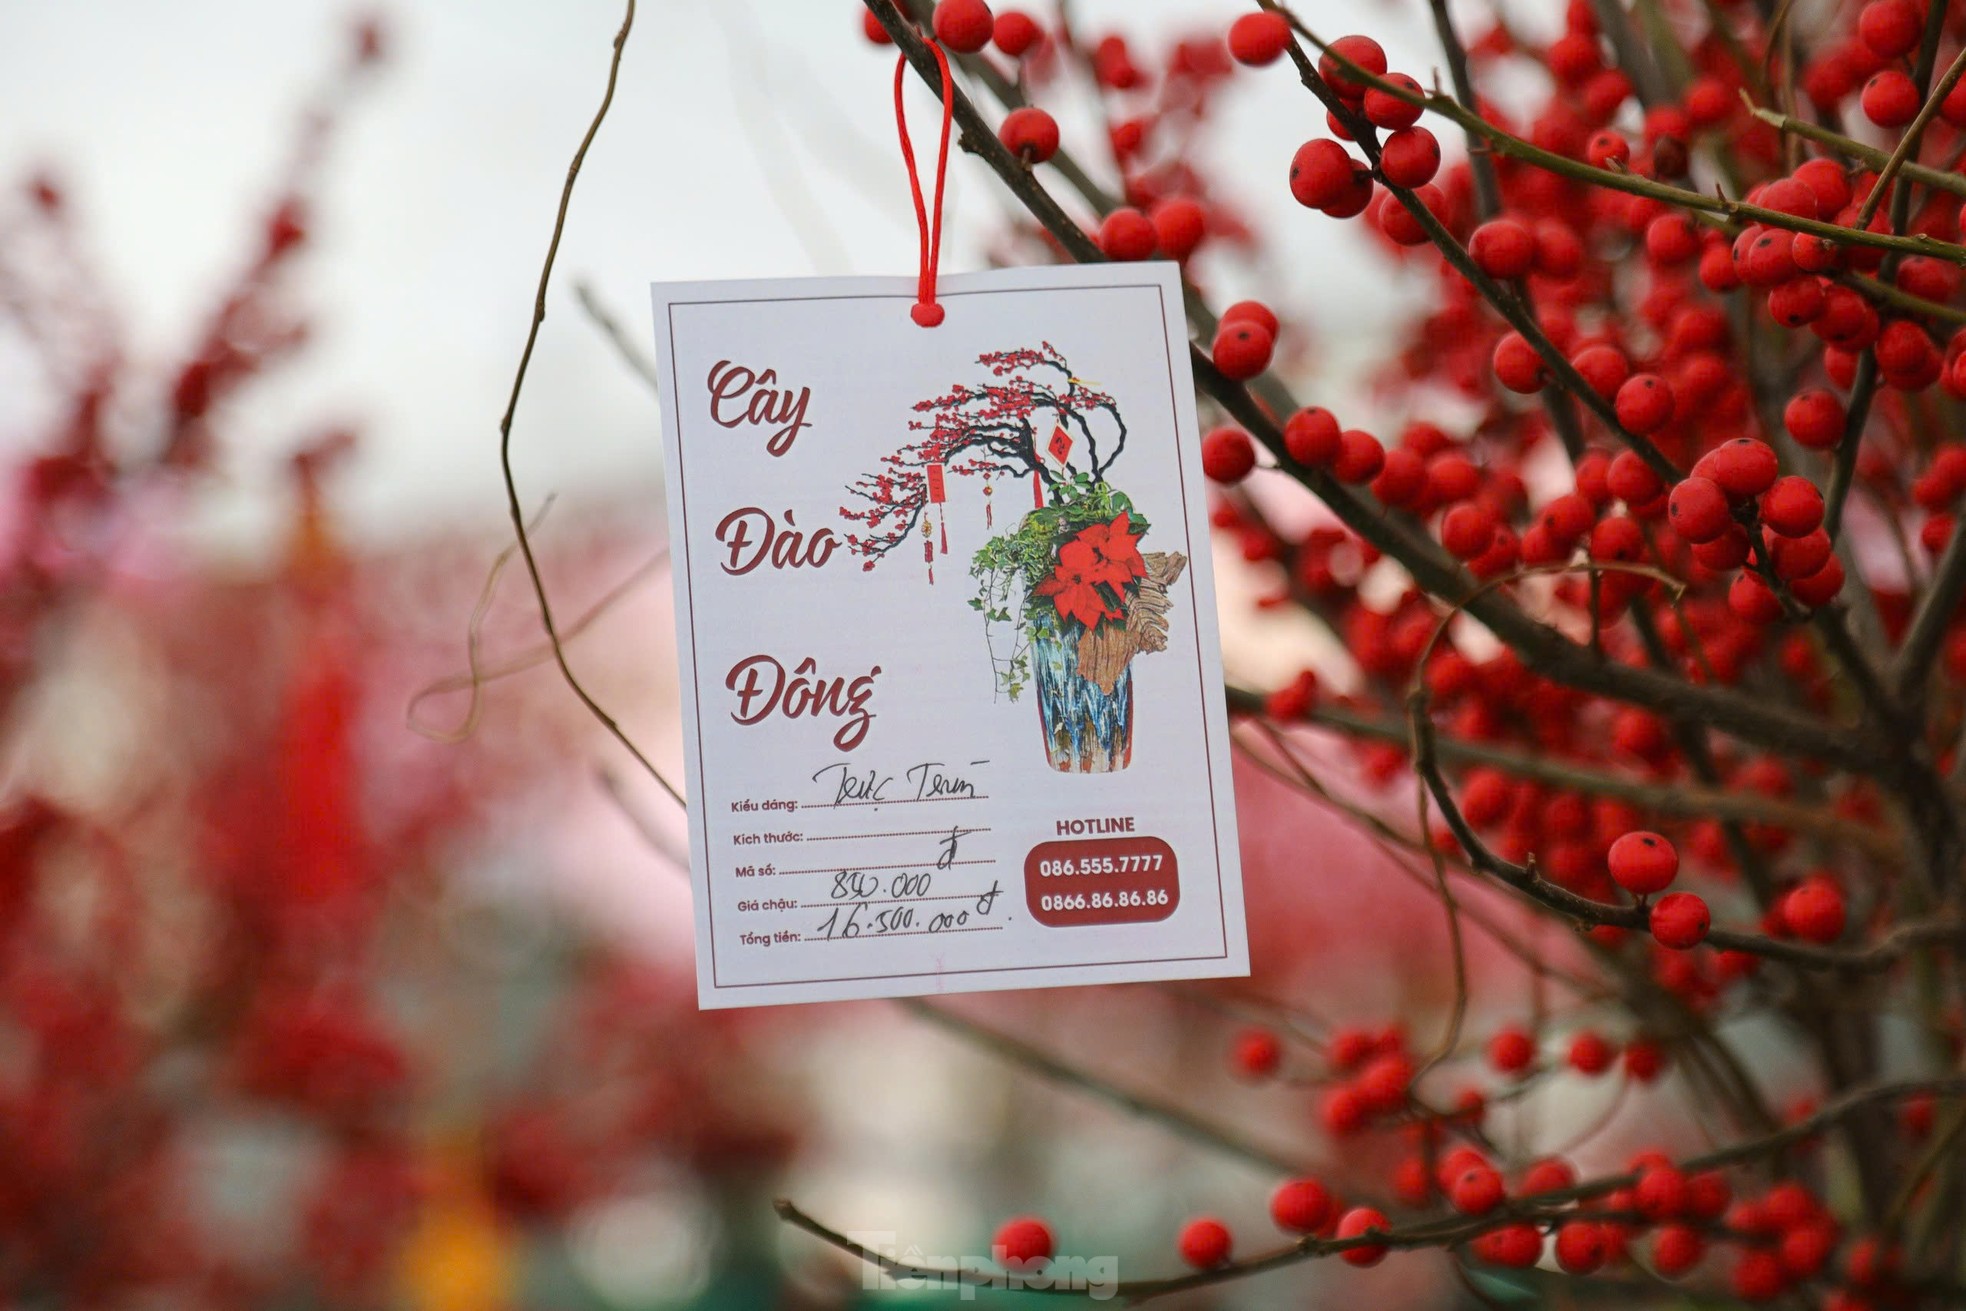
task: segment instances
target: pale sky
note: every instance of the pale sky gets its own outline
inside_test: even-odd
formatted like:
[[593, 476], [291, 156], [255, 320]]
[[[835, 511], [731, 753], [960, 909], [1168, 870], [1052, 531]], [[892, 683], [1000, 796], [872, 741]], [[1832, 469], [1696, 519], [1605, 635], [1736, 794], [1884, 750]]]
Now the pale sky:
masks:
[[[266, 493], [284, 450], [323, 419], [361, 421], [366, 445], [339, 487], [343, 507], [366, 533], [397, 541], [433, 523], [494, 525], [504, 513], [495, 460], [496, 426], [525, 329], [535, 280], [567, 162], [598, 100], [621, 7], [615, 0], [401, 0], [387, 5], [393, 57], [336, 140], [301, 289], [317, 316], [318, 346], [288, 377], [258, 392], [237, 428], [230, 488], [208, 518], [220, 541], [250, 543], [277, 512]], [[583, 173], [516, 435], [525, 490], [645, 502], [659, 519], [660, 457], [651, 402], [587, 324], [571, 297], [575, 278], [587, 279], [640, 342], [648, 335], [646, 285], [652, 279], [913, 272], [914, 232], [890, 111], [892, 56], [866, 46], [852, 0], [643, 0], [613, 110]], [[254, 239], [300, 105], [339, 51], [350, 6], [338, 0], [0, 0], [0, 230], [19, 210], [17, 181], [45, 162], [68, 183], [92, 254], [134, 319], [137, 351], [162, 369], [176, 358]], [[1277, 240], [1282, 276], [1333, 337], [1388, 315], [1386, 282], [1357, 235], [1291, 204], [1283, 180], [1294, 145], [1322, 127], [1322, 112], [1282, 65], [1249, 75], [1222, 124], [1223, 160]], [[1134, 37], [1233, 18], [1239, 0], [1081, 0], [1078, 22], [1091, 33], [1115, 23]], [[975, 268], [1004, 202], [960, 161], [952, 171], [947, 268]], [[1426, 78], [1437, 57], [1418, 13], [1372, 7], [1366, 22], [1402, 66]], [[0, 439], [17, 448], [32, 409], [22, 363], [0, 352]], [[1343, 31], [1359, 0], [1325, 0], [1304, 10], [1315, 24]], [[919, 134], [933, 130], [924, 93]]]

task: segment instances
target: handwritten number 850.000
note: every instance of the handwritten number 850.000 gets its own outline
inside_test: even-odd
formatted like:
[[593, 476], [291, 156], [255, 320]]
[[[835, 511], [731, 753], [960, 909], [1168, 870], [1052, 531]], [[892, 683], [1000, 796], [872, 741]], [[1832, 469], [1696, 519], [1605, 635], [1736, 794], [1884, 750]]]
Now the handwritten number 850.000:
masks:
[[1045, 895], [1040, 898], [1041, 909], [1048, 911], [1059, 911], [1167, 905], [1171, 894], [1166, 889], [1151, 889], [1146, 891], [1105, 892]]

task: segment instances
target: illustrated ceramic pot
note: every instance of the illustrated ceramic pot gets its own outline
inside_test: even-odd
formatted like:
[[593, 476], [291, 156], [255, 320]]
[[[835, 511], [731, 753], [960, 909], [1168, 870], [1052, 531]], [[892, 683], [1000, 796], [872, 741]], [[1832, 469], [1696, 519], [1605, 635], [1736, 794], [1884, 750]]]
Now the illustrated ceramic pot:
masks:
[[1033, 633], [1029, 646], [1045, 748], [1052, 767], [1058, 771], [1090, 773], [1120, 771], [1130, 764], [1133, 728], [1133, 699], [1130, 664], [1120, 673], [1110, 694], [1079, 672], [1079, 631], [1064, 633]]

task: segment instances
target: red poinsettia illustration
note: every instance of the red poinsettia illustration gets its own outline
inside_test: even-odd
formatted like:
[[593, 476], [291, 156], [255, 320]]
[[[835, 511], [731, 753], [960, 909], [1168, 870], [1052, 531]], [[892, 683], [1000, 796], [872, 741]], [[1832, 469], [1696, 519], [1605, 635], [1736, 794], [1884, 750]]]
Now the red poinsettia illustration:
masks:
[[1145, 576], [1147, 566], [1137, 546], [1141, 534], [1131, 531], [1131, 515], [1123, 510], [1108, 523], [1094, 523], [1083, 530], [1076, 540], [1088, 546], [1095, 554], [1099, 568], [1109, 575], [1113, 585], [1117, 588]]
[[1038, 585], [1035, 593], [1051, 599], [1061, 617], [1076, 619], [1090, 631], [1103, 621], [1124, 619], [1125, 586], [1146, 574], [1145, 564], [1137, 547], [1137, 536], [1129, 531], [1129, 517], [1124, 511], [1108, 523], [1091, 524], [1060, 546], [1057, 565], [1051, 576]]

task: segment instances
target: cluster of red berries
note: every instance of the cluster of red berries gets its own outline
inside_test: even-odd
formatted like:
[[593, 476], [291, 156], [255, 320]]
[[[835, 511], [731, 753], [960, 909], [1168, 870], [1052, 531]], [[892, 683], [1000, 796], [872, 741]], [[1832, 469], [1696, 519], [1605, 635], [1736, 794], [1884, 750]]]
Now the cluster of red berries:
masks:
[[[1769, 1000], [1769, 988], [1736, 986], [1768, 962], [1832, 961], [1828, 948], [1891, 924], [1892, 896], [1871, 897], [1862, 881], [1890, 816], [1879, 774], [1713, 723], [1638, 691], [1599, 695], [1526, 642], [1503, 650], [1442, 614], [1471, 592], [1464, 579], [1524, 578], [1494, 592], [1613, 669], [1682, 678], [1690, 702], [1711, 691], [1843, 728], [1855, 710], [1832, 637], [1845, 601], [1890, 644], [1902, 643], [1966, 494], [1966, 447], [1943, 426], [1948, 398], [1966, 398], [1966, 332], [1955, 332], [1963, 275], [1947, 250], [1883, 249], [1884, 233], [1953, 244], [1960, 236], [1958, 196], [1912, 170], [1880, 184], [1880, 150], [1785, 135], [1746, 108], [1775, 37], [1740, 6], [1722, 6], [1661, 89], [1617, 66], [1606, 7], [1569, 0], [1558, 36], [1535, 46], [1499, 23], [1466, 43], [1472, 76], [1534, 67], [1552, 91], [1541, 103], [1469, 106], [1505, 147], [1450, 159], [1422, 120], [1431, 97], [1364, 35], [1320, 43], [1277, 11], [1246, 12], [1227, 28], [1219, 57], [1183, 42], [1145, 114], [1159, 70], [1111, 37], [1079, 43], [1104, 103], [1126, 204], [1102, 218], [1096, 241], [1110, 259], [1179, 258], [1230, 226], [1192, 154], [1154, 171], [1144, 165], [1163, 113], [1205, 115], [1208, 98], [1172, 95], [1180, 78], [1217, 58], [1255, 70], [1314, 57], [1327, 128], [1293, 153], [1288, 186], [1298, 204], [1360, 227], [1434, 296], [1373, 384], [1391, 419], [1350, 427], [1321, 405], [1266, 413], [1273, 380], [1234, 398], [1223, 387], [1290, 371], [1312, 328], [1254, 301], [1231, 306], [1206, 338], [1201, 382], [1249, 426], [1216, 419], [1201, 438], [1201, 466], [1220, 489], [1210, 520], [1263, 580], [1260, 605], [1304, 608], [1330, 631], [1352, 667], [1304, 669], [1242, 706], [1283, 724], [1376, 721], [1351, 744], [1368, 785], [1410, 780], [1404, 695], [1418, 680], [1462, 817], [1494, 854], [1603, 909], [1588, 948], [1698, 1022]], [[1637, 1264], [1674, 1278], [1702, 1267], [1757, 1302], [1805, 1285], [1845, 1308], [1889, 1300], [1891, 1276], [1876, 1244], [1846, 1241], [1815, 1193], [1792, 1183], [1734, 1200], [1748, 1176], [1689, 1169], [1658, 1153], [1633, 1159], [1625, 1187], [1582, 1185], [1561, 1214], [1527, 1200], [1579, 1185], [1565, 1161], [1502, 1162], [1468, 1144], [1488, 1105], [1550, 1075], [1652, 1083], [1686, 1050], [1654, 1014], [1587, 1020], [1561, 1013], [1494, 1030], [1485, 1051], [1500, 1094], [1472, 1086], [1438, 1109], [1413, 1087], [1419, 1065], [1395, 1029], [1333, 1033], [1312, 1071], [1318, 1121], [1331, 1138], [1405, 1137], [1381, 1202], [1495, 1221], [1467, 1244], [1473, 1259], [1508, 1266], [1551, 1260], [1573, 1274]], [[1799, 87], [1821, 119], [1901, 129], [1921, 110], [1918, 65], [1946, 66], [1960, 32], [1932, 26], [1918, 0], [1871, 0], [1799, 43]], [[1320, 1180], [1291, 1180], [1271, 1208], [1284, 1232], [1332, 1237], [1395, 1232], [1382, 1211], [1344, 1207]], [[1966, 131], [1966, 78], [1939, 99], [1915, 160], [1950, 161]], [[1238, 1034], [1231, 1067], [1246, 1079], [1276, 1079], [1297, 1063], [1274, 1030]], [[1022, 107], [1005, 119], [1002, 139], [1031, 165], [1058, 157], [1056, 122]], [[1685, 803], [1619, 799], [1682, 788], [1694, 780], [1772, 818], [1688, 817]], [[1324, 495], [1341, 523], [1283, 512], [1255, 471], [1273, 467]], [[1204, 1270], [1233, 1260], [1229, 1228], [1204, 1216], [1179, 1234], [1182, 1259]], [[1941, 775], [1956, 767], [1957, 688], [1937, 687], [1931, 749]], [[1944, 618], [1939, 670], [1966, 681], [1966, 621]], [[1431, 595], [1412, 555], [1463, 580]], [[1446, 827], [1413, 838], [1453, 857], [1466, 854]], [[1931, 1098], [1904, 1106], [1906, 1133], [1932, 1122]], [[1746, 931], [1716, 935], [1709, 898]], [[1364, 1264], [1385, 1249], [1367, 1241], [1348, 1249]], [[1656, 184], [1704, 195], [1683, 207]], [[1739, 201], [1712, 200], [1715, 175]]]

